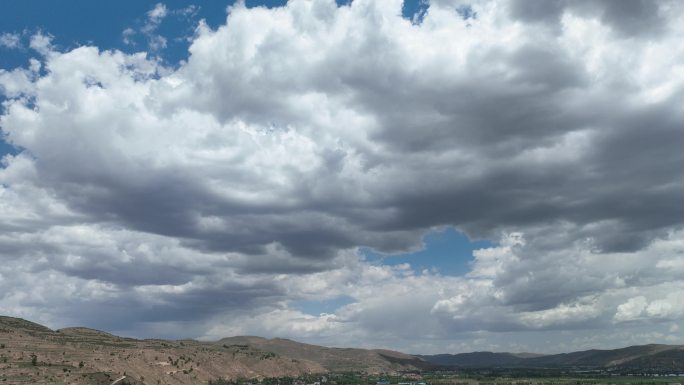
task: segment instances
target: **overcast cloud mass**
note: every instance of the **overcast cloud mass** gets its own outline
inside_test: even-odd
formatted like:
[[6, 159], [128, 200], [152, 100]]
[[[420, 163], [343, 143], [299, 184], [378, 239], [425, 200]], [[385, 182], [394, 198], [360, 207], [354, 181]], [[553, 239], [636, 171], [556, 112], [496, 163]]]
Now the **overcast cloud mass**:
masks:
[[[5, 98], [0, 127], [5, 141], [19, 150], [2, 158], [0, 181], [0, 313], [23, 317], [52, 326], [83, 325], [134, 336], [215, 338], [245, 334], [286, 337], [325, 345], [388, 347], [413, 353], [456, 352], [478, 350], [554, 352], [642, 343], [683, 343], [684, 335], [684, 5], [678, 1], [465, 1], [431, 0], [426, 11], [410, 19], [401, 16], [402, 0], [355, 0], [341, 7], [332, 0], [290, 0], [286, 6], [271, 8], [231, 5], [222, 26], [195, 25], [187, 61], [170, 66], [153, 55], [168, 43], [156, 28], [168, 14], [195, 11], [155, 7], [140, 30], [121, 31], [124, 39], [137, 34], [147, 39], [150, 51], [131, 54], [90, 45], [61, 50], [46, 31], [27, 37], [0, 30], [0, 48], [32, 50], [33, 59], [23, 67], [0, 69], [0, 89]], [[468, 273], [456, 276], [368, 259], [362, 250], [393, 255], [423, 249], [426, 233], [452, 227], [474, 240], [489, 240], [493, 246], [476, 250]], [[295, 305], [340, 300], [342, 305], [324, 314], [308, 314]]]

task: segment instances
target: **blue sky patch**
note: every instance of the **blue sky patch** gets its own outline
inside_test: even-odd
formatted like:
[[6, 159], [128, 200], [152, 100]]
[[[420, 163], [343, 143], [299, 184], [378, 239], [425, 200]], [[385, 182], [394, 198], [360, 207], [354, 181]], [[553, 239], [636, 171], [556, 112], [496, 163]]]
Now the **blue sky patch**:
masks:
[[[9, 154], [16, 155], [19, 151], [15, 148], [1, 139], [0, 140], [0, 159], [2, 159], [5, 155]], [[2, 167], [2, 165], [0, 162], [0, 167]]]
[[496, 246], [491, 241], [472, 241], [463, 233], [451, 228], [439, 231], [431, 231], [424, 236], [423, 241], [425, 246], [423, 250], [412, 253], [388, 256], [378, 253], [365, 247], [361, 251], [368, 260], [388, 265], [396, 265], [407, 263], [416, 271], [421, 271], [425, 269], [435, 269], [443, 275], [452, 275], [456, 276], [466, 274], [470, 269], [470, 263], [473, 259], [472, 254], [474, 250]]
[[[0, 16], [1, 33], [21, 34], [22, 38], [22, 47], [12, 50], [0, 47], [0, 68], [13, 68], [27, 64], [28, 56], [35, 56], [35, 53], [27, 49], [30, 36], [40, 31], [54, 37], [53, 44], [62, 51], [85, 45], [94, 45], [102, 50], [117, 49], [127, 52], [147, 51], [149, 47], [149, 39], [141, 30], [148, 21], [146, 14], [160, 2], [146, 0], [142, 1], [128, 2], [123, 6], [118, 2], [95, 2], [88, 0], [75, 0], [67, 2], [44, 1], [12, 1], [3, 4], [3, 11]], [[221, 1], [202, 2], [199, 6], [194, 7], [195, 12], [189, 11], [190, 3], [184, 1], [173, 0], [161, 2], [169, 12], [159, 24], [154, 33], [165, 38], [167, 45], [165, 49], [159, 51], [158, 55], [168, 63], [174, 64], [188, 56], [189, 38], [200, 20], [204, 19], [210, 27], [215, 28], [224, 23], [227, 15], [226, 8], [230, 3]], [[128, 29], [135, 33], [129, 38], [129, 44], [125, 43], [124, 31]], [[259, 3], [268, 4], [275, 3], [267, 1]]]
[[415, 24], [421, 24], [422, 20], [426, 13], [429, 6], [428, 2], [424, 0], [405, 0], [403, 6], [402, 13], [404, 18], [411, 20]]

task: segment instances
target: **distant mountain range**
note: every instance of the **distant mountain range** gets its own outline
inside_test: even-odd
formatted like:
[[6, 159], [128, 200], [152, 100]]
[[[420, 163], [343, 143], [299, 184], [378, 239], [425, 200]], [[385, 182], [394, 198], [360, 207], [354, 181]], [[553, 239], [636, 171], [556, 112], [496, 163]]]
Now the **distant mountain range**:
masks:
[[544, 355], [525, 353], [518, 354], [508, 353], [479, 352], [455, 354], [421, 355], [416, 356], [430, 363], [444, 367], [459, 368], [579, 368], [591, 369], [604, 368], [648, 369], [684, 371], [684, 345], [665, 345], [649, 344], [651, 345], [635, 346], [610, 350], [591, 350], [549, 355]]
[[0, 383], [24, 383], [39, 384], [68, 383], [78, 385], [108, 385], [124, 376], [118, 384], [140, 385], [149, 384], [201, 384], [217, 378], [229, 379], [298, 376], [305, 374], [354, 371], [375, 374], [447, 369], [456, 370], [468, 368], [617, 368], [671, 370], [684, 371], [684, 346], [658, 345], [635, 346], [612, 350], [596, 350], [550, 355], [479, 352], [458, 354], [412, 355], [390, 350], [322, 347], [279, 338], [269, 339], [251, 336], [231, 337], [214, 342], [202, 342], [191, 340], [141, 340], [119, 337], [108, 333], [81, 327], [56, 330], [22, 319], [0, 316]]

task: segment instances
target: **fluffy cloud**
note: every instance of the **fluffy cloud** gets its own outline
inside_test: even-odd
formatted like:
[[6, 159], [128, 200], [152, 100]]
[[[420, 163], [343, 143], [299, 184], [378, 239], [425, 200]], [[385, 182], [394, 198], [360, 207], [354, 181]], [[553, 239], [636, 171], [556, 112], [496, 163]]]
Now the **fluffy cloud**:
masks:
[[0, 33], [0, 47], [9, 48], [19, 48], [21, 45], [21, 38], [20, 34], [16, 33], [8, 33]]
[[31, 36], [29, 44], [29, 47], [37, 52], [42, 55], [47, 55], [52, 52], [53, 49], [52, 44], [53, 36], [39, 32]]
[[[49, 35], [34, 35], [30, 46], [43, 56], [28, 69], [0, 70], [0, 89], [7, 98], [0, 126], [8, 141], [24, 151], [4, 158], [0, 171], [2, 284], [1, 311], [55, 324], [82, 323], [139, 335], [151, 330], [217, 338], [222, 333], [277, 334], [352, 346], [354, 337], [372, 344], [423, 351], [482, 347], [543, 350], [550, 331], [573, 331], [566, 348], [589, 345], [582, 332], [598, 328], [640, 331], [631, 335], [666, 340], [676, 334], [683, 312], [680, 304], [682, 257], [682, 144], [682, 13], [677, 2], [631, 2], [617, 13], [613, 2], [545, 2], [542, 8], [527, 2], [474, 1], [466, 18], [461, 4], [434, 0], [420, 22], [402, 18], [399, 0], [358, 0], [340, 8], [331, 0], [293, 0], [280, 9], [248, 8], [240, 2], [230, 8], [226, 24], [214, 30], [201, 23], [195, 31], [188, 61], [171, 70], [148, 56], [83, 46], [67, 52], [55, 51]], [[461, 278], [374, 264], [362, 258], [360, 246], [391, 254], [419, 248], [427, 230], [451, 225], [474, 238], [498, 241], [498, 246], [475, 251], [471, 272]], [[355, 300], [330, 314], [310, 315], [292, 308], [293, 300], [329, 300], [343, 294]], [[148, 13], [150, 35], [170, 11], [160, 4]], [[537, 335], [522, 346], [522, 336]]]

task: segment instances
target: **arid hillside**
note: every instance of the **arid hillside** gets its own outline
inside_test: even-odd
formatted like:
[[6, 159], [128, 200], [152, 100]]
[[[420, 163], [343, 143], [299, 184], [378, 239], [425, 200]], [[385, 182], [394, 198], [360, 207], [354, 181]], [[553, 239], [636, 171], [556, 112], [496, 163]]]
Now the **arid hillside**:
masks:
[[269, 339], [258, 337], [230, 337], [214, 342], [201, 342], [193, 340], [140, 340], [120, 337], [100, 331], [81, 327], [55, 330], [22, 319], [0, 316], [0, 384], [62, 384], [85, 385], [170, 385], [201, 385], [217, 379], [260, 379], [268, 377], [299, 376], [305, 374], [354, 371], [374, 374], [442, 368], [583, 368], [623, 368], [630, 370], [684, 371], [684, 346], [668, 345], [644, 345], [612, 350], [593, 350], [551, 355], [476, 352], [450, 355], [416, 356], [388, 350], [322, 347], [279, 338]]
[[229, 379], [295, 376], [307, 373], [324, 373], [334, 370], [353, 370], [373, 372], [380, 372], [415, 368], [415, 364], [423, 361], [402, 353], [356, 349], [335, 349], [297, 343], [293, 341], [256, 339], [249, 337], [237, 337], [216, 342], [152, 340], [139, 340], [119, 337], [103, 332], [86, 328], [68, 328], [54, 331], [44, 326], [20, 319], [0, 316], [0, 384], [44, 384], [107, 385], [124, 376], [118, 384], [152, 385], [157, 384], [206, 384], [210, 380], [221, 378]]
[[372, 373], [377, 373], [393, 371], [435, 368], [435, 366], [421, 359], [411, 355], [391, 350], [344, 348], [333, 348], [301, 343], [287, 339], [277, 338], [269, 339], [252, 336], [227, 337], [217, 342], [223, 346], [243, 346], [265, 351], [273, 352], [279, 355], [306, 361], [312, 361], [317, 362], [330, 371], [366, 371]]

